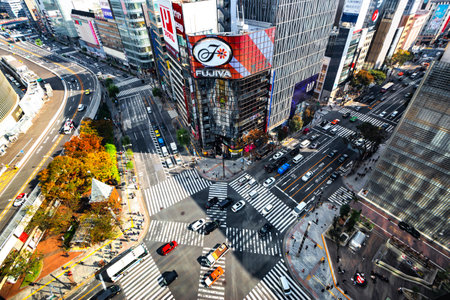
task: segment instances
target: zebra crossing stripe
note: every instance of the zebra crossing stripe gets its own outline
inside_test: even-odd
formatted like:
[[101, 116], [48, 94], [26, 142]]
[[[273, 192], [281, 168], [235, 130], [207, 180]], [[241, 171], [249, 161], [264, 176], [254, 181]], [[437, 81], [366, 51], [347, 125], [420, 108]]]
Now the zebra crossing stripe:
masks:
[[148, 240], [167, 243], [174, 240], [181, 245], [187, 245], [203, 247], [204, 239], [204, 235], [194, 231], [188, 229], [189, 223], [176, 222], [172, 221], [158, 220], [152, 220], [149, 227], [149, 235], [145, 238]]

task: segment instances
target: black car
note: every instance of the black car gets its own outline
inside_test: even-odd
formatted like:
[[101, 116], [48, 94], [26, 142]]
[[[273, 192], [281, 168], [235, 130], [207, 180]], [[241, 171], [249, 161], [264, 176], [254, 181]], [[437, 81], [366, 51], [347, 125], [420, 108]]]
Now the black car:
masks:
[[274, 226], [269, 223], [267, 223], [258, 231], [258, 235], [261, 237], [264, 237], [265, 236], [270, 232], [273, 227]]
[[323, 126], [327, 125], [328, 121], [327, 120], [323, 120], [320, 124], [320, 126], [325, 127]]
[[170, 284], [178, 278], [178, 275], [176, 271], [174, 270], [170, 272], [164, 272], [158, 280], [160, 286], [162, 287], [170, 285]]
[[206, 208], [208, 209], [215, 205], [219, 200], [218, 197], [214, 197], [210, 199], [209, 199], [206, 204], [205, 207]]
[[268, 164], [264, 166], [265, 171], [268, 173], [270, 173], [274, 171], [276, 167], [276, 166], [272, 164]]
[[218, 220], [214, 220], [214, 221], [207, 223], [204, 228], [204, 232], [206, 235], [212, 232], [220, 226], [220, 221]]
[[227, 197], [227, 198], [223, 199], [225, 200], [220, 201], [218, 205], [221, 210], [223, 210], [227, 207], [231, 205], [233, 203], [233, 199]]
[[339, 173], [338, 172], [334, 172], [330, 175], [330, 179], [334, 181], [335, 180], [339, 177]]
[[348, 112], [342, 115], [343, 118], [348, 118], [350, 115], [350, 113]]
[[331, 151], [328, 155], [329, 158], [333, 158], [338, 152], [339, 151], [335, 149]]
[[277, 166], [279, 167], [286, 163], [288, 159], [286, 158], [288, 157], [281, 157], [277, 162]]
[[295, 156], [299, 153], [300, 149], [299, 148], [295, 148], [291, 150], [290, 153], [291, 156]]
[[348, 160], [349, 155], [347, 154], [343, 154], [338, 160], [339, 164], [340, 163], [344, 162], [347, 158]]
[[91, 298], [91, 300], [105, 300], [113, 298], [113, 297], [119, 293], [120, 293], [121, 289], [118, 285], [112, 285], [101, 291]]
[[408, 223], [401, 221], [398, 224], [399, 228], [403, 230], [408, 231], [411, 227]]
[[420, 239], [421, 235], [420, 234], [415, 228], [411, 226], [407, 232], [410, 234], [414, 237], [418, 239]]

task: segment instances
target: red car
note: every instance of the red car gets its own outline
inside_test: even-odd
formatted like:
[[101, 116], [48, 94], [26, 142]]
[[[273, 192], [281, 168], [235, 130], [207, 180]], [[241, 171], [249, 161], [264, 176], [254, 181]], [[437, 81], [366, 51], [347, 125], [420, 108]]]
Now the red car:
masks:
[[339, 119], [336, 119], [332, 121], [331, 124], [334, 125], [338, 124], [340, 121]]
[[174, 241], [167, 243], [162, 249], [162, 254], [165, 255], [166, 255], [178, 246], [178, 243], [175, 241]]

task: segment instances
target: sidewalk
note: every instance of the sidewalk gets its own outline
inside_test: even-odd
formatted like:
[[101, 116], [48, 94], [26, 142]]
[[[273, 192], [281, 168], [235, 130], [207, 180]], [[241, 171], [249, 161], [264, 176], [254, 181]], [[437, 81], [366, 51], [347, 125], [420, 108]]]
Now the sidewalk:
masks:
[[[325, 203], [314, 211], [309, 213], [296, 224], [287, 231], [283, 243], [284, 257], [288, 268], [291, 274], [309, 293], [312, 299], [340, 299], [348, 298], [340, 288], [334, 277], [333, 270], [333, 265], [330, 258], [326, 244], [324, 233], [331, 224], [334, 217], [338, 212], [337, 208], [333, 205], [329, 203]], [[305, 232], [310, 221], [309, 231]], [[300, 249], [300, 256], [297, 255]]]

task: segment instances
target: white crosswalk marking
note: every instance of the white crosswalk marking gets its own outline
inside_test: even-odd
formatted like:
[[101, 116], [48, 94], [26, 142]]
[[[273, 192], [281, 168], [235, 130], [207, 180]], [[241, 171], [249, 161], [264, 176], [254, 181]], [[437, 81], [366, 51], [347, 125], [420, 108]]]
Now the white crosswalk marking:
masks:
[[151, 86], [147, 85], [143, 86], [137, 87], [135, 87], [128, 89], [120, 91], [117, 97], [122, 97], [137, 93], [141, 92], [148, 89], [151, 89]]
[[[383, 121], [363, 113], [357, 112], [354, 111], [348, 108], [344, 107], [339, 110], [340, 113], [344, 114], [348, 112], [350, 112], [352, 116], [356, 116], [360, 121], [364, 122], [368, 122], [375, 126], [380, 127], [388, 123], [383, 122]], [[387, 133], [393, 130], [394, 126], [390, 125], [386, 128]]]
[[120, 87], [140, 81], [141, 80], [135, 77], [132, 78], [124, 80], [116, 80], [118, 81], [115, 85], [120, 88]]
[[169, 115], [171, 119], [177, 118], [178, 117], [178, 113], [174, 110], [168, 110], [167, 112]]
[[335, 203], [339, 205], [347, 204], [352, 198], [352, 192], [346, 188], [342, 186], [337, 190], [327, 199], [331, 202]]
[[197, 232], [189, 229], [189, 223], [178, 222], [157, 220], [152, 220], [150, 224], [149, 230], [146, 239], [151, 241], [162, 242], [167, 243], [171, 241], [175, 241], [181, 245], [187, 245], [203, 247], [204, 235]]
[[[213, 268], [202, 266], [200, 268], [199, 286], [198, 293], [198, 299], [225, 299], [225, 277], [226, 273], [225, 266], [225, 261], [226, 257], [224, 255], [214, 266]], [[215, 270], [219, 266], [224, 270], [224, 274], [210, 287], [207, 287], [204, 281], [209, 274]], [[206, 256], [211, 250], [211, 248], [204, 248], [201, 255]]]
[[148, 206], [149, 214], [153, 215], [166, 208], [171, 206], [188, 197], [206, 188], [211, 185], [210, 181], [206, 180], [199, 176], [196, 170], [192, 169], [191, 170], [187, 170], [153, 186], [144, 190], [145, 199]]
[[209, 195], [208, 199], [210, 199], [214, 197], [216, 197], [220, 200], [222, 200], [226, 198], [227, 197], [227, 193], [228, 183], [224, 182], [217, 182], [209, 187]]
[[[259, 212], [261, 213], [265, 206], [269, 203], [273, 205], [273, 209], [265, 218], [277, 229], [282, 232], [291, 224], [297, 219], [291, 213], [291, 209], [283, 202], [266, 188], [259, 184], [253, 187], [251, 187], [246, 183], [242, 185], [239, 183], [239, 179], [248, 174], [245, 173], [240, 176], [230, 183], [230, 186], [234, 189], [250, 204]], [[258, 190], [258, 196], [252, 199], [248, 194], [253, 190]]]
[[[216, 197], [220, 200], [219, 201], [224, 199], [227, 197], [228, 193], [228, 183], [224, 182], [218, 182], [214, 184], [212, 184], [209, 188], [209, 192], [208, 199], [213, 199], [211, 198]], [[218, 208], [217, 204], [212, 207], [211, 208], [206, 210], [207, 217], [211, 220], [219, 220], [221, 223], [220, 227], [225, 228], [226, 226], [226, 222], [227, 210], [222, 210]]]
[[[280, 260], [265, 276], [250, 292], [243, 300], [268, 299], [289, 299], [296, 300], [311, 299], [302, 288], [293, 280], [289, 274], [287, 269], [284, 264], [284, 260], [280, 258]], [[282, 290], [279, 279], [281, 276], [285, 276], [289, 282], [292, 294], [289, 296], [285, 296]]]
[[147, 255], [145, 260], [131, 268], [125, 276], [119, 281], [126, 299], [134, 299], [138, 300], [145, 299], [175, 299], [167, 287], [164, 288], [159, 286], [158, 279], [161, 275], [151, 255]]
[[270, 234], [263, 238], [258, 237], [258, 231], [256, 230], [237, 228], [226, 228], [226, 234], [229, 245], [234, 251], [247, 252], [258, 254], [268, 255], [275, 256], [281, 256], [281, 251], [278, 239], [278, 233], [275, 233], [275, 238]]

